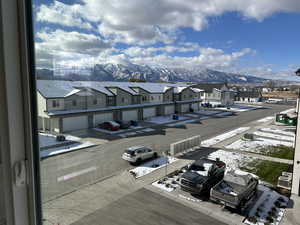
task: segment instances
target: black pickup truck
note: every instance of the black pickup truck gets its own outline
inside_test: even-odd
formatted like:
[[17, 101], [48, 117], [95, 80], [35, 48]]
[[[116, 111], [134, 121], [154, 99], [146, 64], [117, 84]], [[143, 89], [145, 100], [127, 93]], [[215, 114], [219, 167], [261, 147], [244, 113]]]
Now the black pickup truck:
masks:
[[202, 158], [189, 165], [186, 172], [181, 176], [180, 181], [180, 185], [182, 190], [195, 194], [200, 195], [200, 194], [209, 193], [210, 189], [216, 184], [223, 179], [224, 174], [226, 166], [224, 162], [220, 161], [219, 159], [215, 160], [208, 159]]

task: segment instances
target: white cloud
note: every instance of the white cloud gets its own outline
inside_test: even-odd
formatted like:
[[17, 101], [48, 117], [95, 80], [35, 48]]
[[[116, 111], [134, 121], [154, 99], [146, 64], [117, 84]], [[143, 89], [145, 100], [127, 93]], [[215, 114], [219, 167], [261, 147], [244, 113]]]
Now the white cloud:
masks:
[[197, 31], [202, 31], [208, 24], [209, 17], [219, 16], [227, 12], [238, 12], [244, 17], [260, 21], [278, 12], [300, 12], [300, 0], [294, 0], [200, 0], [188, 0], [184, 1], [180, 0], [128, 0], [124, 1], [120, 0], [82, 0], [82, 4], [68, 5], [56, 1], [49, 6], [42, 5], [37, 14], [38, 20], [61, 24], [68, 26], [76, 26], [90, 28], [90, 24], [85, 21], [91, 21], [97, 24], [101, 35], [118, 42], [143, 45], [158, 42], [170, 43], [174, 40], [176, 32], [180, 27], [189, 27]]
[[46, 5], [42, 5], [37, 9], [37, 13], [36, 15], [37, 21], [42, 22], [46, 22], [63, 25], [64, 26], [68, 26], [81, 28], [89, 30], [93, 28], [91, 24], [85, 20], [83, 18], [81, 14], [79, 14], [78, 10], [81, 6], [77, 4], [71, 5], [67, 5], [62, 3], [58, 1], [54, 1], [54, 3], [48, 6]]

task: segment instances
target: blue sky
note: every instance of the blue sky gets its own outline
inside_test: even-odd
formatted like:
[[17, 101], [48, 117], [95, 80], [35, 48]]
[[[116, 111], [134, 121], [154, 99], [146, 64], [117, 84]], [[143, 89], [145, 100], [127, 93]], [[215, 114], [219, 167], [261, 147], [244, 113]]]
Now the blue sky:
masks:
[[300, 47], [299, 43], [300, 37], [299, 23], [300, 19], [300, 0], [251, 0], [247, 1], [235, 0], [205, 0], [201, 1], [193, 0], [159, 0], [155, 1], [145, 0], [129, 0], [125, 1], [117, 0], [102, 0], [48, 1], [35, 1], [35, 17], [37, 64], [39, 67], [52, 69], [64, 67], [90, 67], [97, 63], [101, 63], [146, 64], [152, 66], [181, 67], [198, 67], [258, 76], [268, 78], [295, 80], [300, 81], [293, 73], [300, 65]]

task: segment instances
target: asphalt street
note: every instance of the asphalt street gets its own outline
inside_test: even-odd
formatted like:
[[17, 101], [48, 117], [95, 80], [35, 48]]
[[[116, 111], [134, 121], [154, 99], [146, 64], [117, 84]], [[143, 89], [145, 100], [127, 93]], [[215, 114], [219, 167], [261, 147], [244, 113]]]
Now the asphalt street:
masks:
[[110, 224], [119, 225], [139, 225], [143, 224], [152, 225], [159, 225], [157, 224], [166, 225], [183, 225], [187, 224], [192, 225], [226, 225], [224, 223], [193, 209], [171, 200], [165, 197], [145, 189], [141, 189], [120, 199], [101, 209], [97, 210], [93, 213], [72, 224], [73, 225], [106, 225]]
[[[222, 117], [214, 117], [195, 123], [187, 124], [180, 127], [167, 127], [162, 125], [155, 127], [155, 131], [138, 135], [140, 136], [125, 138], [112, 138], [112, 135], [106, 135], [107, 139], [104, 144], [93, 147], [48, 158], [41, 161], [41, 177], [43, 202], [69, 192], [70, 192], [83, 185], [95, 182], [130, 168], [131, 166], [125, 161], [120, 158], [125, 148], [136, 145], [144, 145], [153, 148], [159, 152], [168, 150], [170, 144], [183, 139], [197, 135], [201, 135], [202, 140], [213, 137], [217, 135], [239, 127], [244, 126], [249, 123], [258, 119], [273, 115], [278, 112], [291, 108], [291, 106], [279, 105], [268, 105], [266, 109], [261, 109], [238, 113], [232, 116]], [[95, 138], [96, 134], [90, 133]], [[105, 139], [102, 135], [100, 138]]]

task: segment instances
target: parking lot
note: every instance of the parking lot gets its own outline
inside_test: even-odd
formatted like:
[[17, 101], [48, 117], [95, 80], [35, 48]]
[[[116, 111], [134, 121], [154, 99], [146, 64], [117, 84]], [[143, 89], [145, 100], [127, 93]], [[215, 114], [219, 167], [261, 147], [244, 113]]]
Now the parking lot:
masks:
[[[157, 178], [166, 172], [159, 170], [148, 175], [136, 181], [127, 171], [133, 167], [121, 159], [121, 155], [125, 148], [135, 145], [144, 145], [152, 148], [156, 150], [160, 153], [167, 149], [171, 143], [178, 141], [191, 136], [200, 135], [205, 139], [212, 138], [219, 134], [238, 128], [242, 126], [247, 127], [257, 123], [257, 121], [287, 109], [291, 107], [275, 105], [270, 108], [237, 113], [233, 115], [210, 115], [207, 119], [172, 127], [165, 126], [169, 124], [152, 126], [153, 131], [124, 138], [117, 135], [109, 135], [89, 130], [77, 132], [78, 135], [85, 140], [90, 140], [97, 141], [98, 146], [45, 159], [41, 162], [42, 170], [42, 176], [43, 194], [45, 205], [48, 209], [45, 215], [52, 219], [55, 215], [59, 215], [57, 208], [61, 201], [67, 201], [68, 197], [72, 196], [74, 203], [78, 198], [83, 200], [80, 204], [85, 204], [88, 206], [85, 212], [69, 215], [69, 220], [63, 224], [70, 224], [89, 214], [98, 209], [102, 212], [100, 209], [107, 206], [114, 201], [121, 198], [154, 182]], [[193, 155], [181, 159], [187, 162], [214, 152], [219, 149], [212, 147], [207, 147]], [[232, 220], [237, 221], [233, 224], [240, 224], [243, 218], [236, 215], [232, 215]], [[194, 208], [194, 202], [184, 198], [182, 204], [188, 204], [188, 207]], [[168, 170], [171, 170], [183, 161], [170, 164]], [[100, 198], [93, 205], [93, 200], [87, 198], [95, 198], [95, 194]], [[95, 183], [86, 187], [94, 190], [89, 192], [83, 185]], [[107, 198], [103, 196], [105, 190], [111, 193]], [[115, 183], [114, 187], [105, 186], [108, 184]], [[82, 199], [82, 190], [87, 199]], [[73, 210], [78, 207], [74, 205], [69, 207]], [[220, 221], [225, 221], [229, 224], [231, 224], [221, 218]], [[208, 214], [214, 212], [211, 209]], [[88, 201], [92, 203], [89, 207]], [[161, 192], [164, 196], [167, 193]], [[70, 195], [66, 194], [72, 191]], [[90, 197], [88, 193], [92, 193]]]

